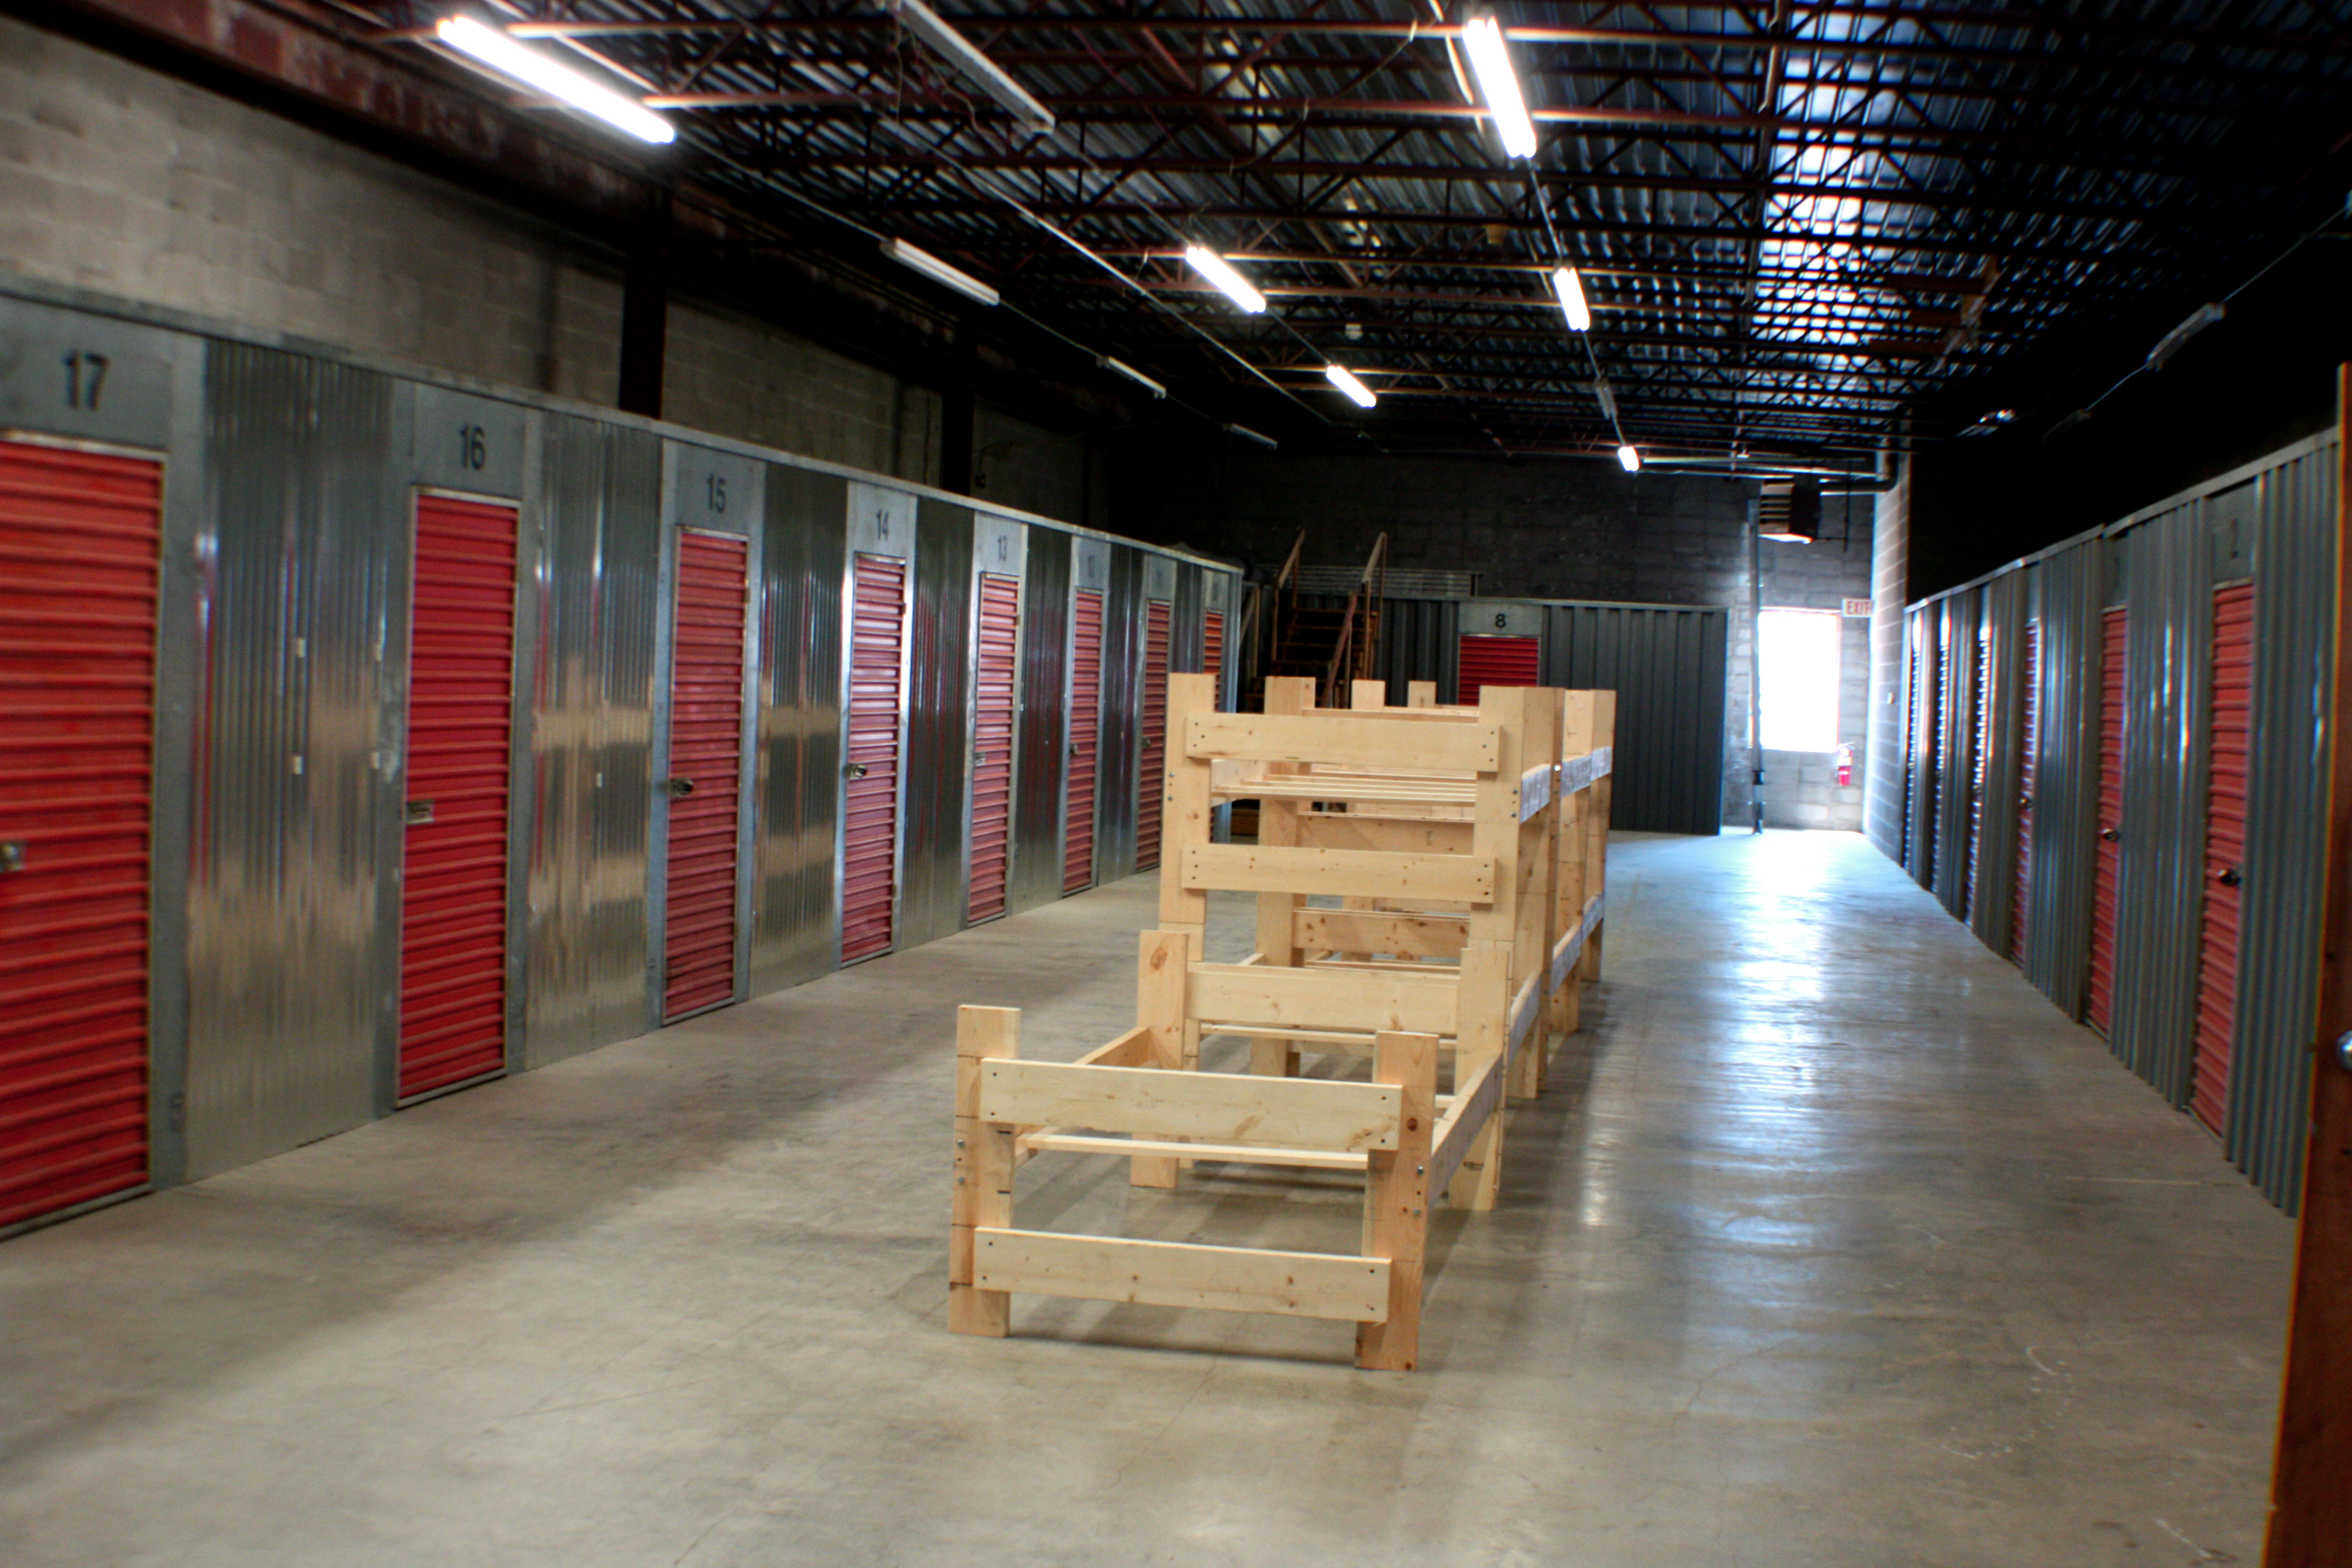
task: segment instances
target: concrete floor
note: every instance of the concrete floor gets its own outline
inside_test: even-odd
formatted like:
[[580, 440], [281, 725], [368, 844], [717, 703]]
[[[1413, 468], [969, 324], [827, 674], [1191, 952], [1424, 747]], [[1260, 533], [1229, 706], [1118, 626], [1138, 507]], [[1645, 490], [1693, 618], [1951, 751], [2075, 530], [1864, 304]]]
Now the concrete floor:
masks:
[[[2257, 1557], [2292, 1230], [2177, 1116], [1855, 837], [1793, 833], [1618, 842], [1607, 980], [1541, 1103], [1517, 1113], [1502, 1211], [1440, 1221], [1420, 1375], [1354, 1372], [1346, 1325], [1025, 1300], [1006, 1342], [952, 1337], [943, 1328], [952, 1002], [1023, 1005], [1026, 1055], [1070, 1057], [1123, 1028], [1150, 883], [1135, 881], [389, 1120], [247, 1169], [0, 1244], [0, 1564], [212, 1565], [1327, 1564], [2015, 1568], [2252, 1562]], [[1356, 1196], [1197, 1175], [1176, 1195], [1132, 1192], [1113, 1163], [1055, 1155], [1024, 1170], [1023, 1222], [1352, 1247]]]

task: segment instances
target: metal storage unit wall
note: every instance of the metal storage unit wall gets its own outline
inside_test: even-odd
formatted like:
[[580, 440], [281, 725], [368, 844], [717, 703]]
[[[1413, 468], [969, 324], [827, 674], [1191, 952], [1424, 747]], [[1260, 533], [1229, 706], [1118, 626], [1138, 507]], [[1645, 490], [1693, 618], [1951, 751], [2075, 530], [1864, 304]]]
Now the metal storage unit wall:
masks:
[[1628, 831], [1710, 834], [1720, 831], [1729, 629], [1727, 611], [1594, 603], [1549, 605], [1543, 684], [1617, 692], [1612, 827]]
[[[2005, 801], [1999, 747], [2022, 733], [2025, 700], [2015, 678], [2027, 620], [2036, 627], [2033, 806], [2022, 875], [1981, 878], [1970, 925], [1990, 946], [2007, 951], [2011, 887], [2027, 901], [2021, 967], [2067, 1014], [2105, 1023], [2110, 1050], [2173, 1103], [2218, 1125], [2226, 1155], [2284, 1207], [2297, 1196], [2306, 1112], [2308, 1038], [2315, 1010], [2325, 800], [2310, 781], [2326, 770], [2330, 597], [2336, 569], [2335, 436], [2315, 437], [1908, 611], [1915, 677], [1911, 814], [1915, 875], [1924, 819], [1937, 822], [1932, 886], [1955, 914], [1951, 812], [1969, 803], [1952, 780], [1972, 768], [1970, 726], [1952, 721], [1974, 705], [1972, 628], [1989, 635], [1985, 853], [2014, 839], [1991, 828]], [[2112, 957], [2095, 980], [2091, 950], [2101, 902], [2112, 906]], [[2216, 624], [2242, 653], [2216, 666]], [[2112, 900], [2101, 899], [2103, 853], [2114, 864]], [[2103, 695], [2112, 680], [2120, 691], [2120, 712]], [[2102, 808], [2103, 782], [2120, 806]]]
[[1116, 544], [1109, 548], [1102, 651], [1094, 869], [1096, 884], [1123, 878], [1135, 871], [1135, 829], [1140, 738], [1139, 719], [1143, 652], [1143, 585], [1144, 553], [1130, 547]]
[[[0, 1172], [0, 1229], [265, 1156], [435, 1093], [630, 1037], [686, 1009], [665, 982], [677, 929], [672, 844], [718, 880], [698, 896], [698, 1008], [820, 975], [838, 964], [847, 591], [854, 558], [889, 517], [909, 609], [899, 703], [911, 708], [908, 857], [883, 856], [910, 904], [899, 945], [962, 925], [969, 789], [973, 509], [963, 499], [591, 407], [188, 324], [40, 285], [0, 281], [0, 425], [18, 447], [99, 442], [161, 481], [148, 806], [121, 791], [124, 810], [145, 813], [150, 881], [117, 891], [143, 912], [145, 976], [115, 977], [139, 1016], [109, 1036], [104, 1113], [44, 1134], [43, 1155]], [[1068, 594], [1077, 557], [1097, 561], [1109, 654], [1104, 688], [1107, 880], [1132, 864], [1142, 577], [1170, 583], [1171, 658], [1202, 657], [1203, 609], [1233, 602], [1233, 573], [1214, 563], [1027, 517], [989, 515], [1024, 557], [1008, 907], [1059, 896], [1066, 794]], [[680, 538], [713, 540], [684, 567], [689, 597], [740, 581], [740, 659], [729, 653], [732, 610], [679, 637]], [[425, 914], [461, 837], [465, 951]], [[461, 995], [465, 1050], [429, 1065], [424, 1023]], [[37, 869], [57, 842], [46, 820], [0, 835]], [[17, 968], [0, 967], [0, 1052], [19, 1031]], [[67, 527], [37, 535], [35, 572], [68, 554]], [[743, 685], [738, 730], [710, 683]], [[470, 779], [503, 751], [507, 775], [474, 791]], [[655, 784], [692, 775], [690, 797]]]

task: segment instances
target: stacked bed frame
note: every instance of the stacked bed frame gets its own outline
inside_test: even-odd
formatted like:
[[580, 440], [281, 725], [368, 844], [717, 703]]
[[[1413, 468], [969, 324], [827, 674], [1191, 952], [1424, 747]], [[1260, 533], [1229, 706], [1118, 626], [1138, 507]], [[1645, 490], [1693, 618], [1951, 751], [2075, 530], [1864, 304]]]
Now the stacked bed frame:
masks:
[[[963, 1007], [959, 1017], [950, 1320], [957, 1332], [1003, 1335], [1015, 1292], [1354, 1321], [1359, 1366], [1409, 1371], [1416, 1363], [1428, 1218], [1438, 1195], [1471, 1210], [1492, 1208], [1499, 1192], [1507, 1100], [1540, 1092], [1551, 1035], [1576, 1028], [1581, 986], [1598, 977], [1613, 693], [1486, 687], [1476, 706], [1438, 706], [1418, 685], [1405, 708], [1388, 707], [1381, 683], [1359, 683], [1351, 708], [1316, 708], [1311, 681], [1270, 680], [1264, 714], [1218, 713], [1212, 677], [1170, 676], [1160, 926], [1140, 935], [1136, 1027], [1071, 1063], [1021, 1060], [1016, 1009]], [[1282, 1251], [1020, 1229], [1013, 1224], [1015, 1170], [1047, 1152], [1125, 1156], [1137, 1186], [1173, 1187], [1186, 1166], [1208, 1161], [1365, 1175], [1362, 1242], [1355, 1254]], [[1238, 965], [1205, 960], [1210, 894], [1254, 894], [1256, 951]], [[1260, 801], [1256, 844], [1214, 842], [1215, 808], [1237, 798]], [[1202, 1039], [1247, 1040], [1249, 1073], [1202, 1071]], [[1343, 1059], [1370, 1056], [1368, 1078]]]

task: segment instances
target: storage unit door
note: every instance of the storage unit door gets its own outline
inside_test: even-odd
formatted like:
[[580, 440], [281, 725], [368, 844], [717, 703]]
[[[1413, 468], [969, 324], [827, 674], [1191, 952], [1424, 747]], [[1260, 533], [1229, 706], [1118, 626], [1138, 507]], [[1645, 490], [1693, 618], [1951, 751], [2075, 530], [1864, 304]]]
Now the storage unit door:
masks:
[[899, 767], [907, 575], [904, 560], [860, 552], [855, 557], [843, 820], [843, 962], [850, 962], [887, 952], [894, 945]]
[[506, 1065], [508, 888], [518, 509], [512, 505], [425, 495], [415, 504], [405, 789], [407, 810], [403, 867], [398, 1096], [405, 1100], [502, 1071]]
[[1069, 693], [1068, 750], [1066, 800], [1064, 889], [1066, 895], [1092, 886], [1100, 724], [1099, 706], [1104, 632], [1104, 594], [1096, 591], [1079, 591], [1074, 595]]
[[2225, 1128], [2239, 962], [2252, 682], [2253, 587], [2242, 583], [2216, 592], [2212, 640], [2211, 711], [2205, 858], [2192, 1104], [2199, 1120], [2218, 1134]]
[[1141, 736], [1140, 760], [1137, 788], [1136, 867], [1139, 872], [1157, 866], [1160, 861], [1163, 791], [1165, 783], [1167, 680], [1170, 665], [1171, 604], [1153, 600], [1147, 603], [1140, 722]]
[[1465, 634], [1459, 639], [1458, 702], [1475, 706], [1482, 686], [1525, 687], [1539, 684], [1540, 640], [1533, 636]]
[[148, 1179], [150, 868], [162, 466], [153, 462], [0, 440], [0, 1227], [142, 1186]]
[[1976, 878], [1981, 864], [1980, 846], [1984, 810], [1984, 796], [1989, 779], [1988, 734], [1990, 712], [1990, 637], [1980, 627], [1976, 639], [1973, 704], [1970, 721], [1972, 753], [1964, 902], [1962, 918], [1976, 911], [1978, 895]]
[[2109, 1028], [2114, 996], [2117, 877], [2119, 872], [2126, 686], [2127, 620], [2125, 608], [2105, 610], [2103, 618], [2098, 801], [2091, 937], [2085, 1016], [2089, 1026], [2104, 1034]]
[[972, 768], [967, 918], [975, 922], [999, 916], [1005, 912], [1013, 775], [1015, 699], [1020, 627], [1020, 580], [1011, 576], [983, 572], [980, 580], [974, 701], [974, 754]]
[[666, 1022], [735, 999], [746, 626], [748, 611], [748, 541], [739, 537], [685, 530], [679, 536], [671, 690], [663, 1009]]
[[2040, 627], [2038, 621], [2025, 622], [2021, 664], [2021, 751], [2019, 772], [2020, 787], [2012, 905], [2011, 956], [2021, 964], [2025, 952], [2031, 884], [2035, 765], [2039, 721], [2038, 690]]
[[1222, 692], [1222, 681], [1225, 617], [1222, 611], [1204, 611], [1203, 620], [1202, 672], [1219, 680], [1218, 690]]

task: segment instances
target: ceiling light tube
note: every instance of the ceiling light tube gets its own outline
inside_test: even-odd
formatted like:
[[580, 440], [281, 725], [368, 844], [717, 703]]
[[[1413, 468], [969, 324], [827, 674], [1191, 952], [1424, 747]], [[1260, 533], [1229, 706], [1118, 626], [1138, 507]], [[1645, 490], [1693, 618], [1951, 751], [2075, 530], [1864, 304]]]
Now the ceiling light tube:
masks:
[[1167, 387], [1114, 357], [1101, 356], [1098, 361], [1100, 367], [1124, 377], [1147, 389], [1155, 399], [1167, 397]]
[[1269, 449], [1278, 449], [1278, 444], [1276, 439], [1237, 423], [1228, 423], [1222, 427], [1225, 433]]
[[502, 32], [465, 16], [446, 17], [436, 24], [436, 36], [441, 42], [500, 74], [581, 110], [648, 143], [666, 144], [675, 141], [676, 130], [670, 122], [572, 66], [520, 45]]
[[926, 251], [896, 238], [883, 240], [880, 248], [884, 254], [898, 263], [983, 305], [992, 307], [998, 304], [1001, 297], [996, 289]]
[[1026, 129], [1041, 134], [1054, 131], [1055, 123], [1053, 114], [1014, 78], [920, 0], [882, 0], [883, 8], [1007, 111]]
[[1356, 376], [1347, 369], [1337, 364], [1327, 364], [1324, 374], [1329, 383], [1360, 408], [1370, 409], [1375, 406], [1377, 399], [1374, 393]]
[[1201, 246], [1188, 246], [1183, 254], [1186, 263], [1225, 295], [1245, 314], [1261, 314], [1267, 308], [1265, 297], [1223, 257]]
[[1637, 473], [1643, 465], [1639, 451], [1631, 444], [1622, 444], [1617, 447], [1616, 455], [1621, 466], [1629, 474]]
[[1532, 158], [1537, 151], [1537, 136], [1497, 20], [1490, 16], [1472, 18], [1465, 26], [1463, 37], [1475, 76], [1507, 155], [1517, 158]]
[[1577, 269], [1571, 267], [1560, 267], [1552, 275], [1552, 281], [1570, 329], [1579, 332], [1588, 331], [1591, 323], [1591, 310]]

